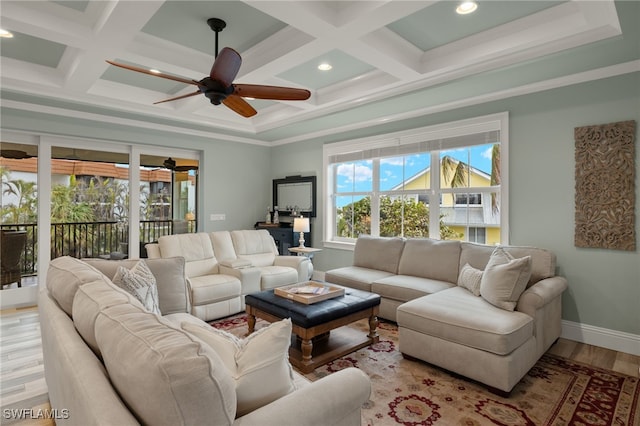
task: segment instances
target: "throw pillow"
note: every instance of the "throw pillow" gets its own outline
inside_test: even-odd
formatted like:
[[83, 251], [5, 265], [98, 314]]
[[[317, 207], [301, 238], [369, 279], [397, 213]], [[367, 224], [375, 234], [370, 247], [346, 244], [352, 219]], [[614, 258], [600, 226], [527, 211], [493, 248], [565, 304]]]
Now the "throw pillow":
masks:
[[484, 271], [474, 268], [467, 263], [461, 268], [458, 278], [458, 285], [472, 292], [476, 297], [481, 295], [480, 291], [481, 281]]
[[131, 269], [121, 266], [118, 267], [116, 274], [112, 280], [114, 284], [130, 293], [138, 299], [148, 311], [156, 314], [161, 315], [159, 307], [157, 286], [155, 278], [144, 261], [140, 260]]
[[513, 311], [517, 304], [519, 297], [524, 291], [531, 275], [531, 257], [515, 258], [501, 247], [497, 247], [493, 252], [487, 264], [482, 276], [480, 286], [480, 293], [482, 297], [490, 303], [503, 309]]
[[243, 340], [225, 331], [216, 329], [208, 325], [198, 325], [191, 322], [185, 322], [181, 324], [182, 329], [199, 338], [215, 350], [231, 373], [236, 382], [237, 410], [237, 416], [239, 417], [274, 401], [295, 390], [293, 373], [288, 357], [292, 327], [290, 319], [285, 319], [274, 323], [253, 333]]

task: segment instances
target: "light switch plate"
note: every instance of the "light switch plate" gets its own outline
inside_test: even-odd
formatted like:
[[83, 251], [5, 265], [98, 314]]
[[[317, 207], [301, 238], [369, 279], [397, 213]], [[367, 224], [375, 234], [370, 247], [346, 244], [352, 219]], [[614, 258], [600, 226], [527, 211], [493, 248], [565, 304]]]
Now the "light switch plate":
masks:
[[226, 220], [226, 215], [224, 214], [211, 214], [210, 217], [210, 221], [221, 221]]

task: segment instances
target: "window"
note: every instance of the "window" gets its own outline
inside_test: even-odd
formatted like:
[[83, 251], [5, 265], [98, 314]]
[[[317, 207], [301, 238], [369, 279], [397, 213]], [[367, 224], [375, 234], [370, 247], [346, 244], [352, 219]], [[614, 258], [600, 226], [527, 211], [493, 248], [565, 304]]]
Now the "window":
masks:
[[508, 118], [506, 113], [499, 114], [366, 139], [327, 144], [323, 149], [325, 165], [325, 240], [328, 247], [340, 247], [354, 243], [359, 234], [367, 234], [376, 236], [429, 237], [439, 239], [454, 239], [494, 244], [507, 242], [507, 205], [506, 200], [507, 176]]

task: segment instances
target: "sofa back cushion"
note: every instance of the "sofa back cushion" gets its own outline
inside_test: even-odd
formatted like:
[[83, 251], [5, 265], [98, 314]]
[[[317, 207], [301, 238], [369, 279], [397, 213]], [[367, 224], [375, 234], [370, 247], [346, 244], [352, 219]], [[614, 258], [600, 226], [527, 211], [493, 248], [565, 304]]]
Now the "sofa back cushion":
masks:
[[130, 304], [120, 304], [102, 310], [96, 319], [95, 330], [96, 339], [111, 381], [122, 398], [142, 424], [193, 425], [215, 424], [228, 425], [234, 421], [236, 409], [235, 383], [220, 358], [210, 347], [191, 335], [173, 326], [161, 317], [147, 312]]
[[426, 238], [406, 239], [399, 265], [398, 274], [414, 276], [438, 280], [453, 283], [457, 283], [460, 252], [460, 241], [437, 240]]
[[183, 256], [186, 262], [185, 269], [187, 277], [196, 277], [206, 275], [210, 275], [219, 273], [218, 262], [215, 256], [209, 235], [206, 233], [201, 232], [199, 233], [193, 233], [170, 235], [160, 237], [158, 241], [160, 252], [163, 258]]
[[46, 282], [47, 288], [53, 298], [68, 315], [72, 317], [72, 308], [75, 295], [79, 287], [87, 283], [100, 280], [104, 281], [108, 280], [100, 271], [80, 260], [69, 256], [64, 256], [52, 260], [49, 265]]
[[231, 236], [235, 252], [238, 258], [249, 260], [253, 266], [259, 267], [264, 266], [270, 266], [274, 264], [275, 258], [278, 253], [273, 239], [267, 230], [236, 230], [231, 232]]
[[395, 274], [397, 273], [399, 261], [404, 247], [404, 239], [397, 237], [390, 238], [388, 237], [373, 237], [366, 235], [360, 235], [357, 240], [355, 245], [353, 266], [384, 271]]
[[[169, 258], [143, 259], [156, 279], [160, 310], [163, 316], [174, 313], [188, 312], [187, 286], [185, 276], [185, 261], [183, 257], [173, 257]], [[108, 277], [112, 279], [115, 275], [119, 266], [121, 266], [131, 269], [139, 260], [132, 259], [126, 260], [82, 259], [83, 261], [99, 270]]]
[[139, 308], [144, 308], [139, 300], [132, 295], [107, 280], [98, 280], [85, 284], [78, 288], [73, 301], [73, 321], [74, 325], [83, 339], [98, 357], [102, 356], [96, 341], [95, 332], [95, 322], [97, 317], [101, 310], [116, 305], [128, 303]]
[[228, 261], [233, 260], [237, 258], [230, 232], [228, 231], [216, 231], [209, 234], [213, 247], [214, 253], [216, 257], [219, 261]]
[[[554, 253], [548, 250], [534, 247], [518, 246], [503, 246], [504, 250], [515, 258], [522, 258], [527, 256], [531, 256], [531, 275], [527, 287], [543, 279], [552, 277], [556, 275], [556, 257]], [[460, 267], [464, 266], [467, 263], [473, 267], [479, 269], [484, 270], [496, 246], [476, 244], [475, 243], [461, 242]]]

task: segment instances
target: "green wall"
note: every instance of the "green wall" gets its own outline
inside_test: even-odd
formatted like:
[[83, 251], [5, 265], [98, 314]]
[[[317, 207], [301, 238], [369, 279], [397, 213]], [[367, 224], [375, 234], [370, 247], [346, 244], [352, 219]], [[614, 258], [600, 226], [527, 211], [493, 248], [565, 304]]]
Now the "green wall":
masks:
[[[640, 73], [630, 74], [426, 116], [308, 141], [272, 147], [226, 142], [220, 140], [110, 124], [97, 121], [79, 120], [2, 108], [2, 126], [4, 130], [21, 130], [36, 133], [45, 133], [198, 150], [203, 152], [199, 214], [203, 231], [249, 228], [263, 217], [266, 206], [271, 205], [271, 180], [289, 175], [316, 175], [318, 179], [318, 215], [312, 226], [314, 246], [321, 247], [323, 210], [322, 199], [324, 188], [322, 164], [322, 144], [330, 142], [425, 126], [505, 111], [510, 113], [510, 244], [532, 245], [552, 249], [557, 255], [559, 273], [569, 280], [569, 290], [563, 295], [563, 317], [567, 320], [612, 330], [640, 335], [640, 251], [630, 252], [575, 248], [573, 244], [574, 184], [574, 127], [635, 119], [640, 127]], [[314, 257], [316, 269], [322, 271], [351, 264], [354, 255], [348, 250], [325, 249]], [[636, 177], [636, 235], [640, 240], [640, 184]], [[226, 213], [226, 221], [212, 222], [208, 221], [210, 213]], [[640, 177], [640, 148], [636, 148], [636, 175]]]
[[[359, 134], [352, 132], [347, 136], [274, 147], [272, 151], [272, 178], [303, 172], [318, 176], [319, 190], [318, 203], [322, 203], [321, 195], [323, 188], [322, 147], [323, 143], [375, 134], [457, 120], [499, 112], [508, 111], [510, 119], [509, 167], [510, 171], [510, 243], [516, 245], [530, 245], [548, 248], [556, 253], [558, 261], [558, 272], [569, 280], [569, 289], [563, 296], [563, 319], [598, 327], [640, 335], [640, 219], [636, 220], [636, 236], [638, 248], [635, 252], [576, 248], [573, 243], [574, 213], [574, 128], [579, 126], [633, 120], [640, 126], [640, 73], [626, 75], [503, 100], [405, 121], [391, 126], [365, 129]], [[351, 264], [353, 257], [351, 250], [325, 249], [314, 257], [315, 269], [323, 271]], [[314, 246], [321, 247], [323, 211], [321, 207], [313, 224]], [[640, 211], [640, 184], [636, 177], [636, 218]], [[640, 176], [640, 148], [636, 148], [636, 176]]]

